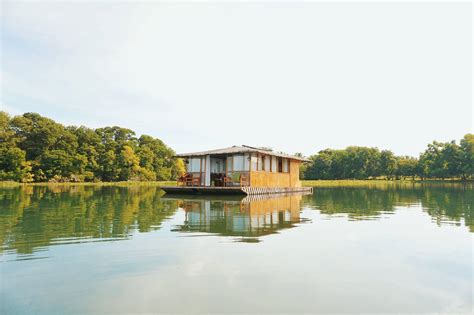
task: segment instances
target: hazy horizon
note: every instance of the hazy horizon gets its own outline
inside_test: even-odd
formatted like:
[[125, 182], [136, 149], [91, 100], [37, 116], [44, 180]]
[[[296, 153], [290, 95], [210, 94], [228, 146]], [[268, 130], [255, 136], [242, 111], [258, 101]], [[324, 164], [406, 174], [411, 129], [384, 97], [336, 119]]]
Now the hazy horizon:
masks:
[[0, 109], [14, 115], [33, 111], [67, 125], [82, 125], [93, 128], [116, 125], [161, 139], [177, 152], [198, 151], [236, 145], [269, 146], [279, 151], [312, 155], [325, 148], [341, 149], [351, 145], [375, 147], [392, 150], [395, 154], [417, 156], [432, 141], [458, 141], [472, 129], [472, 3], [326, 3], [322, 2], [236, 3], [65, 3], [57, 2], [11, 3], [2, 2], [1, 7], [1, 84]]

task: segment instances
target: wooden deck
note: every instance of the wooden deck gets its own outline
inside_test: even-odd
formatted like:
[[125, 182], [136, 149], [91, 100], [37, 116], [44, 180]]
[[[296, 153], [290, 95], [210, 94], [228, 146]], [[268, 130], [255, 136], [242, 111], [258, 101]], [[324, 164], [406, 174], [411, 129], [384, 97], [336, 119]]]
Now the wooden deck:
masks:
[[219, 194], [230, 195], [228, 194], [235, 195], [246, 195], [246, 194], [241, 187], [218, 187], [196, 186], [164, 186], [160, 187], [167, 193], [172, 194]]
[[277, 194], [282, 194], [299, 192], [312, 193], [313, 189], [312, 187], [295, 187], [291, 188], [265, 187], [219, 187], [197, 186], [165, 186], [161, 187], [166, 193], [173, 194], [206, 194], [229, 195], [254, 195]]

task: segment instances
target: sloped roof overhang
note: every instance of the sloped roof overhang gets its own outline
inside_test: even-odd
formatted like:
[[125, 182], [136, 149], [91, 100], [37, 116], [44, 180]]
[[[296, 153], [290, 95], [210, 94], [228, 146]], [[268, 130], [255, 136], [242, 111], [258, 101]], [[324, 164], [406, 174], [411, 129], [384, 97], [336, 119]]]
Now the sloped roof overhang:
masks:
[[218, 156], [238, 154], [247, 153], [258, 153], [273, 156], [296, 160], [303, 162], [308, 162], [311, 161], [303, 157], [295, 156], [279, 152], [275, 152], [269, 149], [253, 147], [245, 145], [235, 146], [220, 149], [212, 150], [197, 152], [177, 154], [176, 157], [181, 158], [186, 158], [208, 156], [206, 155], [214, 156]]

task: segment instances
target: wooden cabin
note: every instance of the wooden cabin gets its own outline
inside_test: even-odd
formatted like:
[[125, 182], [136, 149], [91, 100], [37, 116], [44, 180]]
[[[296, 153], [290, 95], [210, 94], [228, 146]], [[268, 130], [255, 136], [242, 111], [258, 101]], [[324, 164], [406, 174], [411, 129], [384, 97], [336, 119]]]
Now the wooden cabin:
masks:
[[308, 161], [304, 158], [278, 152], [265, 148], [259, 148], [244, 145], [200, 152], [178, 154], [177, 157], [184, 159], [186, 167], [186, 174], [178, 179], [177, 187], [163, 187], [164, 191], [176, 193], [181, 192], [191, 193], [195, 192], [208, 193], [230, 193], [259, 194], [310, 191], [310, 187], [302, 187], [299, 177], [299, 170], [301, 163]]

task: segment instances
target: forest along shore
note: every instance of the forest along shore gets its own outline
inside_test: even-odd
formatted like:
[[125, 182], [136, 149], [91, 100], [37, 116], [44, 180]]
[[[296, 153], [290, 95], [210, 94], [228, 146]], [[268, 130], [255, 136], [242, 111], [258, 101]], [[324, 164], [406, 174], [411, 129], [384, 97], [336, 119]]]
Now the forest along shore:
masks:
[[[82, 126], [65, 126], [34, 112], [12, 117], [5, 112], [0, 112], [0, 181], [10, 181], [26, 183], [35, 182], [136, 182], [173, 181], [185, 172], [185, 165], [182, 159], [176, 159], [174, 150], [166, 145], [162, 140], [146, 135], [137, 136], [135, 132], [129, 129], [115, 126], [93, 129]], [[466, 134], [459, 142], [453, 141], [444, 143], [435, 141], [427, 146], [426, 150], [417, 157], [397, 156], [391, 151], [370, 147], [350, 146], [342, 150], [325, 149], [309, 157], [310, 162], [302, 165], [299, 178], [307, 180], [321, 180], [410, 179], [414, 180], [435, 179], [474, 180], [474, 134]]]

